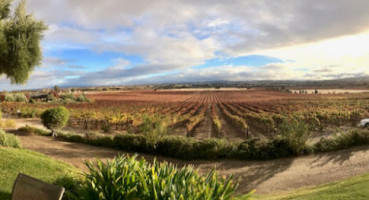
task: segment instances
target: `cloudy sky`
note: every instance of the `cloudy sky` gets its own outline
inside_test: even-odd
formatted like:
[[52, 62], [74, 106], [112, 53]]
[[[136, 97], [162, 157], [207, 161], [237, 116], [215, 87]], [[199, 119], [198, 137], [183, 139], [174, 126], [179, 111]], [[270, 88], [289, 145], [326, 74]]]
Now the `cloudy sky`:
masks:
[[11, 86], [9, 81], [4, 78], [0, 81], [0, 89], [44, 88], [56, 85], [67, 86], [114, 85], [192, 81], [231, 80], [247, 80], [316, 79], [332, 79], [368, 75], [369, 55], [369, 0], [322, 0], [318, 1], [306, 0], [180, 0], [27, 0], [27, 10], [47, 23], [49, 27], [42, 43], [44, 57], [42, 65], [35, 70], [27, 84], [20, 86]]

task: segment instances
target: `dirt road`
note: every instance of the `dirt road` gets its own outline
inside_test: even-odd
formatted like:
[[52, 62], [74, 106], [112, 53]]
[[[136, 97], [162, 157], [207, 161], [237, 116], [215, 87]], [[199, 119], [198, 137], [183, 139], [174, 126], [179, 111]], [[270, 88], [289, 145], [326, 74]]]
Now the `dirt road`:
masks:
[[[365, 173], [369, 173], [369, 146], [361, 146], [354, 148], [333, 152], [316, 155], [267, 161], [238, 161], [232, 160], [210, 161], [205, 161], [199, 160], [187, 162], [174, 159], [166, 158], [158, 156], [158, 160], [162, 161], [164, 160], [175, 163], [179, 166], [186, 164], [191, 164], [203, 171], [207, 171], [215, 167], [219, 170], [222, 175], [226, 175], [233, 174], [240, 184], [238, 191], [243, 193], [255, 188], [258, 193], [268, 193], [287, 190], [302, 187], [322, 184], [340, 180]], [[56, 141], [49, 137], [33, 136], [20, 136], [21, 141], [24, 148], [40, 152], [71, 164], [84, 170], [87, 170], [84, 166], [84, 160], [99, 158], [104, 160], [112, 158], [119, 154], [124, 154], [125, 152], [111, 149], [96, 147], [82, 144], [60, 141]], [[147, 160], [151, 161], [154, 157], [150, 155], [143, 155]], [[20, 124], [23, 123], [21, 119], [15, 121]]]

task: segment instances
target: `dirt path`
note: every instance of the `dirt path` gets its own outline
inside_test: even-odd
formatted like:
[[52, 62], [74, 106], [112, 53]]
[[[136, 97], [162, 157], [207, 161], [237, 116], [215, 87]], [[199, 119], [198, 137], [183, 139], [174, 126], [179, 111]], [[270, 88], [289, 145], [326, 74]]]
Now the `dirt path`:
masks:
[[212, 124], [210, 114], [210, 104], [209, 104], [206, 109], [204, 120], [200, 123], [198, 127], [196, 127], [194, 133], [194, 137], [198, 139], [203, 139], [210, 138], [211, 136], [211, 132]]
[[[175, 163], [179, 166], [186, 164], [191, 164], [203, 171], [207, 171], [215, 167], [219, 170], [222, 175], [226, 175], [233, 174], [235, 178], [240, 181], [239, 192], [244, 193], [252, 189], [256, 189], [258, 193], [268, 193], [287, 190], [301, 187], [317, 185], [339, 180], [369, 172], [369, 146], [363, 146], [334, 152], [316, 155], [267, 161], [237, 161], [233, 160], [211, 161], [203, 161], [199, 160], [187, 162], [174, 159], [166, 158], [158, 156], [158, 160], [162, 161], [164, 160]], [[96, 147], [87, 145], [54, 140], [48, 137], [34, 136], [20, 136], [21, 141], [24, 148], [40, 152], [71, 164], [84, 170], [84, 160], [99, 158], [103, 160], [112, 158], [117, 155], [125, 152], [111, 149]], [[151, 161], [154, 157], [150, 155], [143, 155], [147, 160]]]

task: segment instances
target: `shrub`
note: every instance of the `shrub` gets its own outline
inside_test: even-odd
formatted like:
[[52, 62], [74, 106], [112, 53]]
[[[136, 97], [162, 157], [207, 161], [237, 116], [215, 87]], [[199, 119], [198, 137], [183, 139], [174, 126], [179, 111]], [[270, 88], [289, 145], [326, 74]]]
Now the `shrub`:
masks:
[[80, 96], [76, 98], [76, 101], [81, 102], [90, 102], [90, 98], [89, 100], [85, 94], [81, 94]]
[[344, 134], [340, 134], [335, 137], [331, 138], [322, 138], [316, 143], [313, 145], [314, 152], [323, 152], [332, 151], [340, 149], [348, 148], [352, 146], [358, 145], [369, 144], [369, 132], [367, 131], [353, 131]]
[[109, 147], [110, 147], [114, 148], [115, 146], [113, 139], [113, 137], [100, 134], [91, 132], [86, 133], [86, 134], [84, 139], [85, 143], [96, 146]]
[[56, 137], [57, 135], [57, 139], [73, 142], [78, 143], [86, 143], [86, 141], [84, 137], [82, 136], [84, 135], [72, 133], [67, 133], [57, 132]]
[[22, 133], [29, 134], [34, 134], [44, 136], [51, 136], [51, 133], [48, 131], [38, 128], [29, 126], [29, 125], [24, 126], [26, 127], [22, 127], [17, 130], [18, 131]]
[[14, 95], [10, 93], [5, 93], [4, 100], [5, 101], [13, 102], [14, 100]]
[[145, 153], [154, 153], [155, 151], [155, 143], [147, 137], [143, 135], [127, 134], [119, 134], [114, 137], [113, 141], [115, 146], [120, 149], [129, 151]]
[[101, 130], [105, 133], [112, 133], [112, 128], [110, 124], [109, 123], [105, 123], [102, 127]]
[[178, 136], [167, 136], [169, 137], [164, 137], [157, 142], [157, 148], [156, 150], [159, 154], [171, 157], [183, 159], [188, 160], [192, 159], [196, 156], [196, 152], [194, 155], [193, 149], [193, 145], [196, 141], [192, 138], [186, 138]]
[[26, 96], [22, 93], [15, 93], [14, 96], [14, 101], [19, 102], [27, 102], [28, 101]]
[[314, 144], [314, 152], [326, 152], [336, 150], [336, 149], [338, 146], [335, 140], [334, 139], [322, 138], [318, 141], [318, 142]]
[[52, 135], [55, 136], [55, 135], [54, 131], [59, 129], [65, 126], [68, 121], [69, 117], [69, 111], [64, 107], [61, 106], [57, 108], [52, 108], [45, 111], [41, 114], [41, 119], [44, 126], [52, 131]]
[[306, 143], [309, 138], [310, 138], [311, 132], [311, 127], [309, 127], [309, 125], [298, 119], [290, 119], [290, 120], [282, 122], [278, 130], [278, 135], [283, 139], [281, 140], [285, 140], [292, 149], [296, 155], [304, 154], [303, 153], [303, 152], [306, 147]]
[[4, 99], [4, 101], [15, 102], [27, 102], [27, 97], [22, 93], [6, 93]]
[[50, 94], [48, 94], [46, 100], [46, 101], [51, 102], [57, 101], [57, 99], [54, 95]]
[[86, 163], [90, 173], [86, 174], [86, 182], [78, 188], [78, 192], [72, 196], [76, 199], [113, 199], [117, 200], [130, 199], [139, 199], [143, 200], [160, 199], [207, 199], [211, 200], [220, 199], [226, 200], [233, 199], [237, 184], [232, 183], [232, 177], [227, 178], [220, 178], [214, 170], [203, 176], [190, 166], [186, 166], [181, 169], [176, 168], [174, 165], [166, 163], [158, 163], [155, 159], [153, 164], [149, 164], [146, 160], [142, 158], [138, 160], [137, 156], [129, 157], [123, 156], [106, 163], [98, 160], [96, 164]]
[[75, 97], [73, 94], [66, 94], [59, 97], [64, 100], [72, 100], [70, 101], [74, 102], [76, 98]]
[[15, 121], [11, 119], [6, 119], [8, 120], [5, 120], [4, 124], [4, 128], [14, 128], [16, 125]]
[[207, 138], [208, 139], [201, 140], [193, 144], [193, 150], [192, 154], [197, 156], [196, 157], [196, 158], [217, 159], [233, 157], [233, 155], [236, 149], [236, 145], [223, 139]]
[[62, 199], [65, 200], [69, 200], [76, 199], [78, 198], [74, 195], [78, 193], [78, 192], [80, 185], [82, 185], [84, 181], [84, 178], [82, 177], [69, 174], [67, 174], [55, 180], [53, 183], [54, 184], [65, 188], [65, 192]]
[[0, 146], [11, 147], [16, 148], [20, 148], [21, 146], [19, 139], [14, 135], [12, 134], [6, 133], [2, 130], [0, 130]]

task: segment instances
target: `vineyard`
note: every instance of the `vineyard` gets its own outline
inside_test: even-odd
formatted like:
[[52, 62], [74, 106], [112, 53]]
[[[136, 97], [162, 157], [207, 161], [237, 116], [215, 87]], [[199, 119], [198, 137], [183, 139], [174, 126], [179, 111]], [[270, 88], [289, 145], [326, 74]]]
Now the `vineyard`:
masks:
[[[360, 119], [369, 117], [369, 94], [365, 93], [355, 94], [327, 94], [323, 95], [311, 94], [298, 94], [260, 89], [253, 90], [185, 91], [141, 91], [105, 92], [86, 94], [89, 98], [95, 100], [90, 103], [69, 103], [64, 105], [69, 109], [71, 116], [68, 126], [72, 128], [91, 131], [99, 131], [113, 134], [122, 132], [152, 135], [177, 135], [201, 139], [208, 138], [223, 138], [229, 140], [243, 140], [247, 138], [271, 138], [275, 136], [283, 123], [291, 119], [297, 119], [309, 125], [313, 132], [318, 134], [327, 128], [325, 127], [356, 126]], [[1, 105], [3, 112], [21, 117], [38, 117], [45, 109], [58, 106], [58, 103], [27, 103], [3, 102]]]

